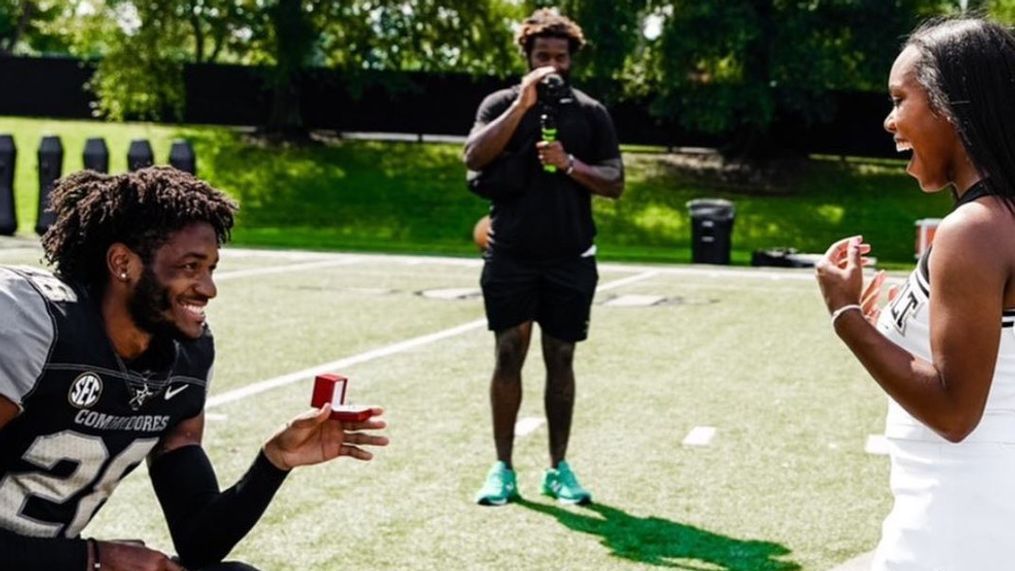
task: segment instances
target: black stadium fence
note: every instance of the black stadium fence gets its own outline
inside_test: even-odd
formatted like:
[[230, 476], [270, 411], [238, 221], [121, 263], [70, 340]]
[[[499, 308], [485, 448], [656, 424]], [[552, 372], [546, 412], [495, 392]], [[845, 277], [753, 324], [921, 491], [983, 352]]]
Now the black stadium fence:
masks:
[[[472, 124], [476, 107], [485, 95], [510, 83], [511, 79], [450, 74], [378, 72], [363, 71], [351, 77], [328, 69], [309, 70], [303, 79], [300, 104], [306, 128], [346, 132], [377, 132], [440, 135], [465, 135]], [[894, 146], [880, 126], [889, 108], [885, 94], [857, 92], [831, 92], [834, 112], [828, 121], [811, 124], [788, 112], [777, 115], [769, 143], [804, 153], [882, 157], [895, 156]], [[85, 87], [95, 69], [95, 62], [66, 58], [7, 57], [0, 57], [0, 116], [31, 116], [80, 119], [91, 118], [93, 96]], [[251, 126], [262, 125], [270, 110], [271, 88], [264, 68], [213, 64], [188, 64], [184, 69], [186, 100], [182, 123]], [[726, 141], [721, 137], [692, 133], [671, 121], [662, 121], [650, 115], [645, 101], [621, 101], [609, 106], [622, 143], [673, 147], [720, 146]]]

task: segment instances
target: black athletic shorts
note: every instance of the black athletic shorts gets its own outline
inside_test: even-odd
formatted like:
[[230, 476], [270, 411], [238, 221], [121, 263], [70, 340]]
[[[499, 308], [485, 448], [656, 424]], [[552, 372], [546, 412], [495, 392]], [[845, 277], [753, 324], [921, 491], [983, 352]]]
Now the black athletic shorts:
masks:
[[544, 333], [562, 341], [573, 342], [585, 340], [588, 334], [590, 310], [598, 280], [596, 262], [593, 256], [551, 261], [539, 261], [523, 260], [502, 254], [487, 254], [480, 281], [489, 329], [497, 333], [529, 321], [536, 321]]

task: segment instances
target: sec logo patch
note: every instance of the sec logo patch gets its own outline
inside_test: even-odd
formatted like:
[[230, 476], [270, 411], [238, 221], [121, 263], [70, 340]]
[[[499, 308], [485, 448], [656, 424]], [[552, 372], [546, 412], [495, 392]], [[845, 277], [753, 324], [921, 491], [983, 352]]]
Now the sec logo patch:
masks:
[[103, 388], [102, 382], [99, 376], [93, 373], [83, 373], [75, 379], [70, 388], [68, 395], [68, 399], [71, 404], [78, 408], [88, 408], [94, 405], [100, 398]]

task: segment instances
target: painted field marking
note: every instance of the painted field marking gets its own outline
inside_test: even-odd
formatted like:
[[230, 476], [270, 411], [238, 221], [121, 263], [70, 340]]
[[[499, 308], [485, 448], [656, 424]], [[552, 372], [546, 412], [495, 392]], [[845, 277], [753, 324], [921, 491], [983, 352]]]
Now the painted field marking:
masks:
[[864, 449], [866, 453], [873, 455], [889, 455], [889, 449], [887, 440], [883, 434], [872, 434], [867, 437]]
[[315, 366], [303, 370], [258, 382], [211, 397], [207, 401], [206, 408], [212, 408], [309, 378], [322, 373], [345, 368], [379, 358], [396, 354], [477, 329], [486, 325], [485, 318], [471, 321], [461, 325], [425, 335], [416, 337], [351, 356]]
[[515, 429], [515, 433], [516, 437], [521, 437], [526, 436], [541, 427], [546, 422], [544, 418], [538, 417], [523, 417], [516, 422]]
[[33, 253], [38, 253], [41, 255], [43, 252], [41, 248], [36, 246], [14, 246], [10, 247], [0, 246], [0, 254], [6, 254], [19, 255]]
[[717, 432], [715, 427], [707, 426], [694, 426], [681, 443], [685, 446], [697, 446], [702, 447], [709, 446], [712, 442]]
[[[340, 369], [346, 369], [351, 366], [400, 353], [445, 339], [466, 333], [486, 326], [487, 322], [485, 317], [450, 328], [398, 342], [348, 357], [325, 363], [299, 371], [261, 381], [208, 398], [205, 409], [210, 409], [270, 390], [304, 380], [322, 373]], [[596, 291], [605, 291], [652, 278], [658, 275], [658, 271], [650, 271], [610, 282], [599, 287]]]
[[355, 264], [361, 260], [358, 258], [342, 258], [278, 266], [229, 271], [217, 274], [214, 278], [216, 282], [228, 281], [232, 279], [263, 275], [301, 271], [329, 267], [348, 265]]
[[650, 270], [631, 276], [612, 281], [595, 288], [597, 292], [608, 291], [622, 287], [634, 283], [657, 277], [660, 273], [656, 270]]
[[[814, 281], [813, 269], [808, 268], [795, 269], [747, 268], [731, 266], [715, 266], [695, 265], [676, 267], [659, 267], [610, 263], [603, 263], [598, 266], [600, 271], [635, 274], [654, 271], [662, 275], [681, 275], [700, 276], [719, 279], [727, 277], [776, 281]], [[311, 252], [295, 250], [268, 250], [227, 247], [220, 250], [223, 258], [276, 258], [296, 260], [331, 260], [348, 259], [351, 254], [335, 252]], [[416, 266], [421, 265], [440, 265], [477, 268], [483, 265], [483, 259], [440, 256], [418, 256], [391, 254], [354, 254], [358, 260], [370, 262], [390, 262]], [[873, 274], [874, 269], [868, 269], [866, 273]], [[890, 280], [896, 277], [891, 275]]]
[[603, 306], [620, 307], [646, 307], [655, 305], [665, 300], [665, 296], [655, 295], [643, 295], [630, 294], [619, 296], [604, 303]]
[[237, 248], [228, 246], [220, 249], [220, 255], [224, 258], [238, 258], [243, 259], [254, 258], [252, 259], [260, 258], [283, 259], [295, 261], [320, 260], [330, 260], [353, 257], [361, 257], [361, 254], [353, 254], [338, 252], [319, 252], [299, 250], [282, 250]]
[[[637, 274], [652, 270], [667, 275], [690, 275], [717, 278], [734, 277], [754, 279], [806, 281], [814, 280], [813, 268], [786, 268], [782, 269], [768, 268], [746, 268], [734, 266], [720, 266], [692, 265], [677, 267], [665, 267], [608, 263], [602, 263], [597, 265], [601, 271]], [[441, 256], [418, 256], [394, 254], [356, 254], [364, 260], [372, 262], [395, 262], [413, 266], [433, 264], [466, 267], [481, 267], [484, 261], [478, 257], [472, 258]], [[321, 252], [303, 252], [296, 250], [263, 250], [236, 248], [229, 247], [222, 250], [238, 257], [291, 257], [295, 259], [306, 259], [310, 256], [322, 258], [347, 256], [350, 254]], [[870, 269], [871, 274], [875, 271]]]
[[456, 300], [467, 299], [482, 296], [482, 291], [477, 288], [445, 288], [441, 289], [436, 289], [424, 290], [419, 293], [424, 297], [433, 299], [452, 300]]

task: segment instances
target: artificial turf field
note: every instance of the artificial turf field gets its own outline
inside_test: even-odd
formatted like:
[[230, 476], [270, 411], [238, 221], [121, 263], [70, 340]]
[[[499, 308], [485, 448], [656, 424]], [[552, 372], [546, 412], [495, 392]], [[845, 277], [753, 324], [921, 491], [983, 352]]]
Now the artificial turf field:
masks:
[[[335, 370], [350, 376], [352, 401], [385, 406], [392, 444], [367, 464], [346, 459], [293, 472], [260, 523], [230, 555], [266, 570], [394, 569], [559, 569], [826, 570], [873, 547], [890, 504], [887, 458], [864, 452], [867, 436], [882, 432], [885, 398], [834, 336], [810, 271], [603, 263], [589, 338], [576, 352], [577, 406], [568, 459], [596, 501], [590, 507], [566, 507], [539, 495], [539, 480], [547, 462], [546, 427], [541, 420], [543, 373], [535, 337], [524, 373], [525, 397], [520, 415], [526, 432], [516, 437], [515, 460], [523, 502], [497, 508], [475, 506], [471, 501], [494, 457], [486, 393], [493, 356], [492, 334], [486, 331], [478, 288], [480, 259], [257, 251], [226, 248], [217, 275], [219, 294], [207, 311], [218, 343], [204, 443], [225, 487], [245, 472], [263, 439], [309, 403], [313, 370]], [[149, 546], [172, 552], [168, 534], [143, 465], [122, 483], [83, 536], [144, 539]], [[34, 240], [4, 239], [0, 241], [0, 264], [38, 264], [41, 253]], [[682, 443], [695, 427], [715, 427], [715, 438], [702, 447]], [[613, 305], [639, 299], [659, 302], [650, 306]], [[419, 294], [441, 289], [448, 299]]]

